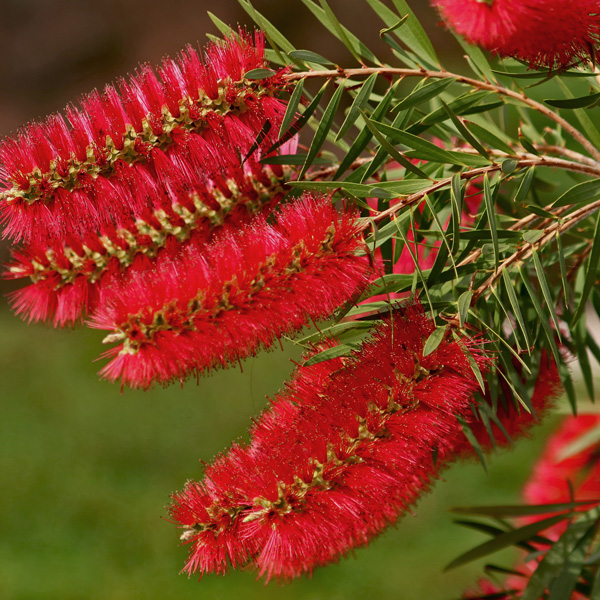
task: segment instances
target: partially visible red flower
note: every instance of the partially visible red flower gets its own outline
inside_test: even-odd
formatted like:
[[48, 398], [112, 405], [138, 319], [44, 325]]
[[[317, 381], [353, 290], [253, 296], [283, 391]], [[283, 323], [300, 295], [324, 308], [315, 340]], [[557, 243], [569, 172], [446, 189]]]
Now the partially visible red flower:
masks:
[[462, 432], [457, 415], [470, 419], [470, 405], [478, 384], [464, 352], [468, 350], [484, 371], [489, 362], [473, 340], [466, 338], [457, 341], [448, 336], [433, 353], [423, 356], [424, 345], [435, 326], [419, 305], [410, 304], [390, 315], [356, 353], [310, 366], [300, 366], [289, 384], [252, 428], [250, 444], [237, 444], [207, 467], [203, 482], [190, 482], [183, 491], [174, 495], [170, 512], [174, 520], [186, 529], [182, 537], [191, 547], [185, 570], [189, 573], [225, 572], [229, 566], [255, 565], [261, 577], [291, 579], [335, 560], [368, 541], [407, 511], [430, 486], [438, 471], [436, 456], [447, 455]]
[[543, 454], [534, 467], [533, 473], [525, 485], [523, 493], [525, 501], [530, 504], [545, 504], [569, 502], [574, 498], [579, 501], [600, 499], [600, 444], [594, 443], [565, 459], [561, 455], [573, 444], [595, 429], [600, 428], [600, 413], [591, 413], [574, 416], [567, 416], [557, 431], [550, 437]]
[[135, 272], [122, 282], [107, 289], [103, 301], [92, 318], [91, 326], [111, 332], [106, 341], [120, 344], [103, 355], [113, 359], [100, 373], [112, 381], [122, 377], [123, 384], [146, 388], [155, 382], [163, 384], [249, 357], [260, 349], [268, 347], [283, 334], [298, 331], [311, 320], [327, 318], [338, 307], [364, 288], [369, 278], [368, 261], [356, 254], [364, 249], [363, 237], [354, 210], [338, 215], [329, 198], [306, 197], [283, 206], [275, 224], [268, 224], [262, 215], [257, 216], [248, 226], [224, 232], [209, 245], [190, 245], [181, 252], [169, 253], [151, 271]]
[[42, 123], [33, 123], [23, 128], [15, 137], [4, 140], [0, 146], [0, 217], [5, 226], [5, 235], [15, 240], [42, 244], [72, 236], [82, 239], [91, 231], [118, 225], [114, 218], [144, 212], [144, 199], [131, 194], [110, 193], [114, 182], [128, 184], [148, 175], [159, 181], [170, 178], [170, 164], [185, 164], [191, 169], [202, 170], [208, 177], [221, 176], [221, 167], [247, 153], [266, 124], [272, 125], [265, 138], [265, 144], [273, 140], [286, 106], [274, 96], [284, 85], [279, 74], [263, 80], [248, 80], [243, 77], [248, 71], [265, 66], [263, 33], [257, 32], [254, 36], [241, 32], [236, 36], [208, 45], [204, 62], [199, 53], [189, 46], [177, 60], [165, 59], [156, 73], [146, 64], [134, 75], [106, 87], [103, 93], [94, 92], [82, 98], [80, 108], [69, 106], [65, 117], [55, 114]]
[[513, 57], [527, 63], [533, 68], [563, 69], [576, 62], [592, 58], [600, 40], [600, 0], [433, 0], [446, 24], [469, 42], [480, 46], [503, 57]]
[[130, 273], [150, 269], [167, 247], [174, 252], [180, 252], [186, 245], [206, 242], [225, 227], [239, 227], [250, 220], [253, 215], [276, 206], [287, 192], [283, 186], [285, 179], [283, 169], [275, 165], [271, 168], [261, 165], [256, 157], [251, 157], [242, 168], [237, 161], [223, 169], [221, 174], [211, 179], [200, 170], [182, 161], [163, 155], [164, 175], [159, 182], [143, 165], [129, 172], [126, 182], [106, 182], [104, 186], [104, 200], [108, 206], [126, 206], [129, 197], [134, 198], [135, 209], [128, 213], [124, 210], [113, 212], [113, 224], [105, 225], [98, 230], [92, 230], [80, 239], [76, 236], [44, 243], [34, 243], [13, 251], [13, 259], [4, 276], [13, 279], [29, 278], [32, 284], [12, 294], [12, 303], [17, 313], [30, 321], [53, 320], [55, 327], [74, 324], [99, 304], [105, 289]]
[[[600, 497], [600, 447], [597, 442], [566, 458], [562, 458], [562, 454], [573, 444], [595, 429], [600, 428], [600, 414], [585, 414], [577, 416], [567, 416], [559, 428], [549, 439], [543, 454], [534, 467], [533, 473], [525, 485], [523, 491], [524, 499], [528, 504], [535, 505], [566, 503], [573, 501], [597, 501]], [[468, 599], [476, 598], [485, 593], [497, 593], [499, 600], [506, 598], [518, 598], [527, 585], [529, 578], [535, 571], [541, 559], [537, 559], [518, 566], [518, 570], [524, 575], [509, 577], [501, 588], [486, 580], [481, 581], [478, 589], [467, 593], [464, 597]], [[555, 542], [564, 532], [568, 524], [565, 520], [540, 533], [545, 537]], [[523, 524], [545, 519], [548, 515], [541, 514], [519, 519]], [[583, 600], [584, 596], [576, 591], [569, 597], [573, 600]], [[508, 593], [502, 597], [503, 589]]]

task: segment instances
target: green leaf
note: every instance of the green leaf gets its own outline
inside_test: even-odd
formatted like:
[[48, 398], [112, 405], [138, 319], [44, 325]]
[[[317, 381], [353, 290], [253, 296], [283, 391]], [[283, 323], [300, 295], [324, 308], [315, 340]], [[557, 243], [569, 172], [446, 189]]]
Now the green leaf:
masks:
[[535, 167], [530, 167], [525, 174], [521, 182], [515, 197], [514, 201], [517, 203], [523, 202], [529, 193], [535, 174]]
[[544, 312], [540, 302], [527, 274], [519, 267], [518, 269], [523, 283], [531, 299], [534, 308], [551, 349], [555, 361], [558, 365], [562, 365], [562, 357], [558, 349], [556, 342], [555, 335], [551, 329], [549, 321], [545, 312]]
[[497, 226], [493, 195], [491, 189], [489, 178], [486, 172], [484, 179], [484, 200], [491, 234], [494, 251], [495, 265], [496, 271], [499, 267], [500, 255]]
[[225, 23], [211, 12], [207, 11], [208, 16], [220, 32], [221, 34], [226, 35], [235, 35], [235, 32]]
[[435, 329], [430, 335], [426, 341], [423, 351], [423, 356], [427, 356], [433, 353], [439, 346], [443, 340], [446, 332], [446, 326]]
[[[569, 562], [573, 553], [588, 536], [592, 528], [588, 526], [587, 530], [581, 533], [581, 521], [570, 525], [563, 535], [553, 545], [548, 551], [530, 578], [526, 588], [521, 597], [522, 600], [539, 600], [550, 585], [563, 568], [565, 564]], [[596, 509], [583, 516], [582, 522], [586, 522], [589, 518], [588, 515], [597, 513]], [[581, 551], [573, 557], [576, 564], [578, 562]], [[585, 552], [581, 560], [585, 560]], [[570, 592], [565, 598], [570, 597]], [[555, 596], [554, 600], [558, 600]]]
[[260, 68], [256, 68], [258, 69], [253, 69], [245, 73], [243, 77], [244, 79], [253, 80], [258, 80], [265, 79], [271, 77], [277, 73], [273, 69]]
[[466, 141], [484, 157], [489, 161], [490, 159], [488, 152], [469, 131], [467, 127], [453, 111], [449, 105], [447, 104], [440, 98], [440, 102], [442, 103], [444, 109], [465, 141]]
[[[373, 135], [369, 129], [365, 127], [361, 131], [354, 142], [341, 163], [333, 178], [338, 179], [351, 165], [360, 155], [367, 146]], [[390, 103], [400, 82], [396, 82], [387, 92], [383, 99], [379, 103], [373, 112], [372, 119], [377, 120], [384, 117], [388, 109]]]
[[353, 56], [360, 62], [365, 59], [379, 65], [381, 63], [374, 54], [351, 32], [344, 26], [339, 21], [327, 4], [327, 11], [324, 7], [326, 4], [324, 0], [320, 0], [321, 7], [311, 0], [302, 0], [307, 7], [315, 16], [319, 22], [347, 47]]
[[338, 189], [344, 190], [356, 197], [360, 198], [375, 197], [379, 196], [388, 199], [394, 199], [404, 195], [408, 195], [419, 192], [431, 186], [430, 180], [410, 179], [404, 179], [399, 181], [381, 182], [376, 184], [368, 185], [345, 181], [289, 181], [288, 185], [295, 188], [325, 192]]
[[527, 230], [522, 233], [523, 240], [527, 243], [531, 244], [535, 244], [544, 234], [544, 232], [539, 230]]
[[559, 256], [560, 269], [565, 307], [569, 308], [570, 301], [569, 296], [569, 287], [565, 255], [563, 249], [561, 236], [559, 231], [556, 232], [557, 251]]
[[379, 34], [382, 39], [387, 35], [393, 32], [402, 27], [410, 15], [405, 15], [404, 17], [398, 20], [396, 24], [392, 25], [389, 27], [381, 29]]
[[460, 424], [462, 428], [463, 432], [469, 443], [475, 452], [483, 468], [487, 472], [488, 470], [483, 451], [476, 437], [466, 421], [462, 418], [457, 416], [457, 420]]
[[406, 15], [410, 16], [403, 30], [403, 42], [418, 55], [429, 60], [432, 60], [434, 64], [439, 65], [440, 63], [432, 44], [423, 28], [405, 0], [392, 0], [394, 5], [400, 16]]
[[378, 75], [374, 73], [367, 78], [356, 96], [344, 121], [336, 137], [336, 140], [341, 139], [350, 129], [360, 115], [361, 111], [364, 110], [369, 100]]
[[330, 327], [327, 327], [300, 339], [295, 340], [295, 344], [304, 345], [308, 343], [315, 343], [324, 338], [325, 337], [334, 337], [339, 336], [350, 331], [371, 329], [374, 325], [374, 322], [370, 321], [354, 321], [348, 322], [338, 323]]
[[381, 124], [370, 120], [363, 112], [363, 117], [368, 128], [375, 137], [383, 149], [393, 158], [407, 170], [415, 174], [421, 178], [427, 178], [427, 174], [425, 173], [401, 154], [382, 134], [379, 127]]
[[560, 196], [553, 205], [555, 207], [559, 207], [576, 204], [589, 203], [594, 201], [600, 198], [600, 178], [580, 183], [572, 187]]
[[568, 514], [551, 517], [520, 528], [503, 533], [495, 538], [484, 543], [463, 554], [451, 562], [443, 571], [448, 571], [455, 568], [496, 552], [510, 546], [529, 539], [533, 535], [566, 519]]
[[586, 315], [583, 314], [576, 326], [571, 331], [576, 348], [576, 352], [580, 369], [582, 373], [586, 389], [591, 402], [595, 402], [594, 381], [592, 370], [587, 351], [586, 339], [587, 337], [587, 330]]
[[459, 297], [458, 304], [458, 309], [460, 326], [463, 327], [466, 322], [471, 303], [473, 296], [473, 292], [469, 290], [465, 292]]
[[352, 351], [352, 347], [345, 344], [341, 344], [327, 349], [313, 356], [303, 363], [303, 366], [309, 366], [323, 362], [331, 359], [349, 355]]
[[470, 60], [472, 68], [478, 75], [480, 74], [484, 76], [487, 81], [492, 82], [496, 81], [493, 70], [491, 68], [490, 64], [481, 49], [478, 47], [466, 42], [460, 35], [454, 35], [454, 36]]
[[295, 86], [282, 121], [279, 133], [279, 138], [281, 138], [288, 129], [293, 120], [298, 113], [298, 107], [301, 100], [304, 87], [304, 80], [299, 80]]
[[308, 50], [304, 50], [295, 50], [288, 52], [288, 56], [296, 61], [296, 60], [308, 62], [317, 64], [322, 65], [333, 65], [334, 63], [325, 58], [319, 54]]
[[594, 580], [592, 589], [588, 600], [600, 600], [600, 567], [595, 574]]
[[600, 100], [600, 93], [593, 93], [583, 97], [564, 99], [548, 99], [544, 100], [545, 103], [553, 107], [571, 109], [588, 107]]
[[438, 96], [448, 87], [453, 84], [456, 80], [452, 78], [447, 79], [443, 79], [431, 82], [421, 87], [416, 88], [393, 108], [391, 112], [396, 112], [406, 110], [415, 106], [419, 106], [431, 99]]
[[264, 32], [271, 45], [275, 48], [280, 47], [286, 54], [296, 49], [294, 47], [287, 39], [268, 19], [254, 8], [249, 0], [238, 0], [241, 6]]
[[468, 124], [469, 130], [473, 132], [477, 137], [486, 143], [491, 147], [503, 151], [510, 155], [514, 154], [514, 149], [488, 129], [479, 125], [476, 123], [469, 121]]
[[271, 153], [296, 134], [308, 121], [319, 105], [321, 99], [331, 80], [327, 80], [302, 114], [302, 115], [294, 124], [293, 128], [288, 130], [275, 144], [268, 149], [267, 153]]
[[[574, 114], [584, 130], [589, 140], [593, 143], [596, 148], [600, 148], [600, 132], [595, 124], [590, 117], [587, 111], [583, 109], [573, 109]], [[556, 80], [567, 98], [572, 99], [574, 96], [570, 89], [559, 76]]]
[[514, 172], [517, 168], [519, 164], [517, 160], [510, 158], [506, 158], [508, 159], [503, 160], [501, 168], [502, 172], [506, 174], [510, 174]]
[[571, 323], [571, 328], [575, 325], [584, 313], [586, 304], [590, 293], [596, 281], [600, 259], [600, 212], [596, 219], [592, 248], [588, 264], [583, 291]]
[[555, 306], [545, 274], [544, 266], [543, 265], [538, 252], [532, 247], [532, 255], [535, 269], [543, 296], [553, 321], [558, 339], [561, 340], [560, 327], [558, 319], [555, 310]]
[[342, 95], [344, 91], [344, 87], [340, 85], [335, 91], [329, 102], [321, 120], [309, 149], [308, 154], [300, 172], [299, 177], [303, 177], [307, 170], [310, 166], [325, 142], [327, 135], [331, 129]]
[[[285, 155], [281, 154], [282, 155], [268, 156], [260, 160], [260, 164], [277, 165], [303, 165], [306, 160], [307, 156], [306, 154], [289, 154]], [[329, 161], [321, 158], [317, 158], [312, 161], [312, 164], [330, 164]]]
[[450, 509], [449, 512], [456, 514], [462, 514], [484, 516], [496, 518], [507, 518], [538, 515], [543, 515], [574, 510], [581, 507], [600, 503], [600, 499], [597, 500], [569, 502], [565, 503], [556, 503], [540, 505], [506, 505], [486, 506], [464, 507], [458, 507]]
[[443, 149], [423, 138], [401, 130], [386, 124], [371, 120], [372, 124], [382, 133], [391, 139], [416, 150], [420, 159], [450, 164], [455, 164], [465, 166], [465, 162], [462, 153], [448, 151]]

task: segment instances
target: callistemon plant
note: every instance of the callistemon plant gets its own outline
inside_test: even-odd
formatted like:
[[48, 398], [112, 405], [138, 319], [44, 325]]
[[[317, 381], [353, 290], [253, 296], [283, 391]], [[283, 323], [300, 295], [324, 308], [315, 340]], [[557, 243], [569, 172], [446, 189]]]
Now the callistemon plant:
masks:
[[[591, 313], [600, 314], [600, 130], [597, 126], [600, 80], [595, 60], [600, 34], [600, 0], [435, 0], [420, 7], [457, 37], [466, 61], [448, 71], [406, 0], [366, 0], [355, 7], [381, 21], [377, 49], [344, 26], [326, 1], [302, 0], [318, 22], [347, 48], [347, 57], [333, 61], [313, 51], [310, 39], [299, 50], [247, 0], [240, 2], [264, 33], [233, 30], [211, 14], [224, 39], [210, 43], [203, 59], [194, 49], [82, 98], [79, 107], [24, 128], [0, 147], [4, 235], [14, 243], [6, 277], [31, 281], [11, 298], [18, 314], [62, 326], [81, 322], [106, 332], [103, 377], [122, 386], [149, 388], [204, 375], [292, 339], [306, 350], [292, 377], [250, 429], [250, 441], [234, 443], [173, 497], [168, 511], [190, 553], [183, 572], [202, 575], [250, 566], [266, 579], [289, 580], [337, 560], [369, 542], [417, 504], [446, 467], [458, 459], [489, 461], [489, 454], [536, 433], [535, 424], [553, 410], [573, 410], [595, 391], [591, 356], [600, 361], [600, 349], [588, 324]], [[453, 568], [515, 543], [528, 551], [529, 566], [512, 595], [527, 600], [600, 597], [597, 498], [557, 495], [552, 477], [538, 477], [529, 500], [546, 506], [460, 508], [461, 513], [498, 517], [493, 525], [466, 523], [495, 538], [451, 561]], [[479, 597], [504, 598], [506, 593], [484, 584]], [[549, 514], [541, 520], [523, 519], [515, 529], [504, 518]], [[597, 474], [596, 451], [585, 453], [589, 473]], [[590, 422], [584, 439], [598, 442], [598, 424]], [[557, 398], [564, 390], [568, 407]]]

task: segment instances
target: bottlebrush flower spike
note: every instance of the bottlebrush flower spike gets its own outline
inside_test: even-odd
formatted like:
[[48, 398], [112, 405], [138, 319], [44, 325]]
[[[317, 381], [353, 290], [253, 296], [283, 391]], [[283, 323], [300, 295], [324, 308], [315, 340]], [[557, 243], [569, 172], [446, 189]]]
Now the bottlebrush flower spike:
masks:
[[[200, 168], [211, 176], [249, 150], [268, 120], [272, 126], [265, 139], [271, 142], [285, 111], [285, 105], [274, 96], [284, 86], [279, 75], [256, 81], [243, 79], [246, 72], [266, 66], [264, 56], [264, 35], [258, 31], [252, 36], [241, 32], [237, 36], [208, 45], [204, 62], [196, 51], [189, 46], [177, 60], [165, 59], [156, 74], [147, 64], [128, 79], [106, 87], [104, 93], [93, 92], [81, 99], [81, 109], [69, 106], [65, 117], [55, 114], [42, 123], [30, 124], [0, 145], [0, 217], [5, 226], [5, 235], [16, 240], [41, 244], [68, 236], [85, 237], [89, 230], [114, 225], [113, 214], [140, 210], [133, 197], [118, 198], [119, 202], [110, 204], [105, 195], [113, 183], [144, 177], [147, 170], [156, 179], [169, 178], [169, 162], [188, 164], [190, 168]], [[109, 194], [111, 201], [116, 202], [114, 195]]]
[[526, 484], [523, 493], [525, 500], [530, 504], [545, 504], [569, 502], [574, 498], [579, 501], [600, 499], [600, 462], [598, 458], [600, 446], [597, 442], [568, 457], [562, 456], [569, 446], [582, 439], [593, 430], [600, 428], [600, 414], [584, 414], [577, 416], [566, 416], [559, 428], [550, 438], [542, 456], [535, 465], [532, 475]]
[[129, 197], [133, 197], [138, 208], [129, 214], [115, 213], [115, 224], [91, 231], [82, 240], [74, 237], [44, 244], [35, 244], [13, 251], [13, 260], [4, 276], [12, 279], [31, 278], [32, 284], [12, 294], [12, 303], [18, 314], [31, 321], [52, 319], [56, 327], [75, 323], [100, 302], [103, 290], [129, 272], [146, 270], [152, 267], [157, 255], [165, 253], [165, 247], [177, 253], [188, 243], [198, 244], [208, 240], [225, 225], [232, 227], [239, 226], [261, 211], [275, 207], [286, 193], [283, 184], [288, 178], [280, 166], [267, 167], [260, 164], [256, 157], [250, 157], [243, 167], [237, 161], [213, 179], [206, 177], [202, 170], [164, 155], [162, 167], [170, 175], [159, 181], [143, 166], [129, 172], [127, 181], [105, 185], [105, 202], [109, 205], [124, 205]]
[[331, 199], [306, 197], [283, 206], [277, 217], [277, 223], [271, 226], [261, 215], [242, 230], [226, 232], [208, 246], [188, 246], [186, 251], [161, 260], [151, 272], [134, 273], [126, 282], [108, 289], [101, 305], [93, 316], [91, 326], [113, 332], [105, 340], [121, 344], [103, 355], [113, 359], [100, 373], [113, 382], [120, 377], [125, 385], [146, 388], [155, 382], [163, 384], [239, 360], [269, 346], [283, 334], [298, 331], [309, 321], [329, 317], [335, 309], [363, 289], [370, 277], [367, 259], [356, 255], [365, 248], [355, 211], [338, 214], [332, 206]]
[[409, 304], [379, 325], [372, 336], [354, 355], [298, 368], [293, 379], [253, 427], [250, 444], [238, 444], [207, 467], [202, 483], [189, 482], [183, 491], [174, 495], [170, 514], [186, 530], [181, 538], [191, 545], [185, 572], [223, 573], [231, 566], [254, 565], [262, 577], [289, 579], [336, 560], [358, 546], [362, 546], [409, 509], [437, 475], [436, 453], [447, 453], [462, 433], [457, 414], [469, 420], [471, 400], [478, 385], [464, 352], [467, 348], [484, 371], [488, 362], [470, 338], [457, 341], [446, 338], [434, 352], [423, 357], [423, 346], [435, 327], [418, 304]]
[[576, 62], [592, 58], [600, 40], [600, 0], [433, 0], [447, 25], [469, 41], [503, 57], [514, 57], [529, 64], [533, 68], [564, 69]]

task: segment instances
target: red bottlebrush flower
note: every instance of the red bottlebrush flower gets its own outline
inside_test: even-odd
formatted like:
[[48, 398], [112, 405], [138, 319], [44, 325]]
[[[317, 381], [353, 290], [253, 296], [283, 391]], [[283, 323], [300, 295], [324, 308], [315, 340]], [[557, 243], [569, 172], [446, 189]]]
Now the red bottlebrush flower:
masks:
[[247, 227], [222, 234], [213, 243], [203, 247], [189, 246], [184, 253], [168, 256], [149, 272], [134, 273], [125, 283], [108, 288], [102, 303], [92, 318], [92, 326], [111, 331], [106, 341], [119, 341], [120, 345], [104, 354], [113, 359], [100, 373], [112, 381], [121, 377], [124, 384], [146, 388], [156, 381], [161, 384], [250, 356], [285, 333], [298, 331], [310, 320], [326, 318], [337, 308], [365, 286], [369, 275], [368, 261], [356, 254], [365, 247], [354, 211], [337, 214], [329, 199], [305, 198], [285, 205], [277, 216], [277, 224], [271, 225], [260, 215]]
[[123, 206], [131, 196], [138, 208], [129, 214], [114, 214], [115, 224], [93, 231], [81, 239], [74, 237], [44, 244], [33, 244], [13, 252], [13, 260], [4, 276], [15, 279], [31, 278], [32, 284], [12, 294], [12, 301], [17, 313], [32, 321], [52, 319], [55, 325], [63, 326], [75, 323], [96, 306], [104, 289], [130, 272], [150, 269], [158, 256], [168, 247], [175, 253], [188, 244], [198, 244], [209, 240], [214, 232], [222, 230], [223, 226], [236, 227], [246, 222], [254, 215], [275, 206], [285, 195], [283, 170], [276, 165], [271, 168], [261, 165], [253, 156], [242, 166], [233, 164], [219, 176], [209, 180], [199, 169], [165, 155], [163, 159], [164, 172], [170, 175], [159, 181], [143, 166], [129, 172], [127, 182], [106, 184], [104, 189], [106, 205]]
[[[593, 444], [566, 458], [562, 458], [563, 452], [570, 446], [600, 426], [600, 414], [586, 414], [577, 416], [567, 416], [559, 428], [549, 439], [543, 454], [534, 467], [533, 473], [524, 486], [523, 495], [526, 502], [532, 505], [538, 505], [579, 501], [597, 501], [600, 496], [600, 463], [598, 459], [600, 451], [599, 444]], [[499, 600], [511, 598], [519, 598], [542, 558], [538, 558], [518, 567], [521, 576], [509, 576], [503, 586], [505, 592], [485, 579], [479, 582], [479, 589], [465, 594], [465, 599], [477, 599], [484, 593], [496, 592]], [[564, 533], [568, 522], [561, 522], [541, 532], [544, 537], [556, 541]], [[548, 515], [541, 514], [533, 516], [520, 518], [521, 525], [547, 518]], [[577, 592], [573, 592], [570, 600], [583, 600], [585, 596]]]
[[469, 41], [503, 57], [513, 57], [527, 63], [533, 68], [563, 69], [576, 62], [590, 59], [600, 40], [600, 2], [596, 0], [433, 0], [447, 25]]
[[119, 88], [108, 85], [102, 95], [95, 91], [81, 99], [81, 109], [69, 106], [65, 117], [56, 115], [23, 128], [15, 137], [4, 140], [0, 146], [0, 217], [5, 226], [5, 234], [15, 240], [43, 244], [70, 236], [83, 238], [91, 231], [115, 224], [113, 216], [142, 210], [135, 196], [109, 194], [110, 204], [105, 193], [116, 183], [128, 183], [149, 173], [157, 180], [170, 178], [169, 166], [172, 162], [203, 170], [210, 177], [221, 172], [221, 168], [249, 151], [267, 121], [272, 125], [265, 141], [271, 142], [285, 111], [285, 105], [273, 95], [284, 86], [279, 75], [257, 81], [244, 79], [244, 73], [265, 66], [263, 33], [240, 35], [208, 46], [205, 61], [189, 46], [177, 60], [166, 59], [156, 73], [147, 64], [128, 79], [119, 81]]
[[446, 338], [434, 352], [423, 357], [424, 343], [435, 327], [417, 304], [395, 311], [353, 355], [299, 368], [291, 382], [252, 428], [250, 445], [238, 444], [207, 467], [202, 483], [190, 482], [182, 492], [175, 494], [170, 513], [186, 530], [182, 538], [190, 544], [190, 555], [185, 570], [189, 573], [226, 572], [229, 563], [235, 567], [247, 564], [256, 566], [261, 577], [289, 579], [332, 561], [367, 542], [409, 509], [423, 492], [428, 489], [437, 472], [436, 454], [446, 454], [462, 433], [457, 414], [469, 420], [471, 399], [478, 386], [464, 351], [468, 349], [483, 370], [488, 362], [471, 340]]
[[600, 428], [600, 414], [582, 414], [584, 415], [566, 417], [557, 431], [550, 438], [542, 456], [535, 465], [532, 475], [524, 487], [524, 497], [528, 504], [544, 504], [569, 502], [574, 498], [579, 501], [600, 499], [600, 447], [598, 443], [590, 445], [579, 452], [566, 458], [562, 457], [563, 452], [571, 445], [595, 429]]

